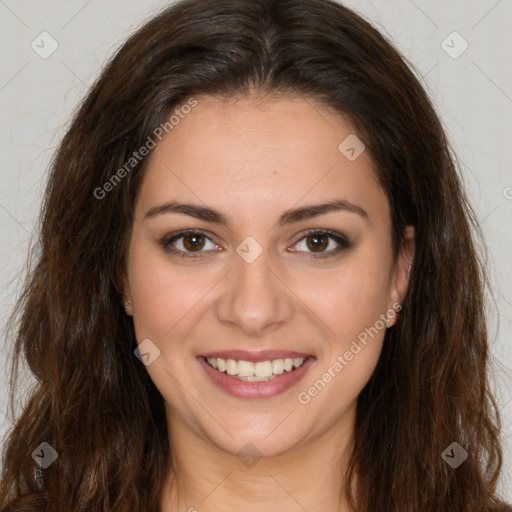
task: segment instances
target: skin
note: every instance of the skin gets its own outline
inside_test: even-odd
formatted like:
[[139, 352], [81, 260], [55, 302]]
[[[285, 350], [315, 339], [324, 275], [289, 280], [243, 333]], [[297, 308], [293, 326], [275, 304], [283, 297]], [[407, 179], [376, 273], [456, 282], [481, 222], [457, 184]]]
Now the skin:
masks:
[[[163, 510], [199, 512], [232, 511], [264, 512], [277, 505], [282, 512], [350, 511], [341, 487], [347, 452], [353, 439], [357, 397], [373, 373], [381, 351], [386, 326], [380, 330], [324, 388], [305, 405], [297, 397], [319, 379], [366, 327], [374, 326], [381, 315], [401, 301], [406, 292], [414, 243], [412, 226], [407, 228], [407, 241], [396, 260], [392, 256], [390, 209], [385, 194], [379, 187], [367, 151], [351, 162], [338, 149], [339, 144], [355, 131], [346, 120], [307, 98], [291, 97], [224, 99], [199, 95], [197, 106], [154, 148], [135, 203], [135, 220], [130, 237], [124, 286], [127, 314], [132, 315], [138, 342], [149, 338], [161, 353], [146, 369], [165, 400], [173, 463], [162, 497]], [[232, 397], [213, 384], [195, 357], [208, 351], [233, 349], [252, 350], [273, 348], [306, 352], [317, 358], [303, 379], [286, 392], [271, 398], [247, 399]], [[340, 198], [365, 209], [368, 218], [343, 209], [280, 227], [276, 221], [285, 210], [332, 201]], [[208, 233], [198, 258], [184, 258], [165, 251], [161, 239], [184, 229], [200, 229]], [[175, 212], [145, 217], [149, 209], [172, 200], [206, 206], [221, 211], [230, 221], [229, 227]], [[326, 258], [311, 259], [316, 247], [304, 233], [308, 229], [329, 229], [345, 235], [353, 246]], [[254, 238], [264, 250], [256, 260], [248, 264], [235, 250], [248, 235]], [[237, 454], [250, 441], [262, 456], [249, 468]], [[195, 253], [188, 238], [173, 241], [175, 249]], [[324, 254], [334, 250], [338, 244], [326, 236], [325, 241]], [[390, 317], [387, 328], [396, 321]]]

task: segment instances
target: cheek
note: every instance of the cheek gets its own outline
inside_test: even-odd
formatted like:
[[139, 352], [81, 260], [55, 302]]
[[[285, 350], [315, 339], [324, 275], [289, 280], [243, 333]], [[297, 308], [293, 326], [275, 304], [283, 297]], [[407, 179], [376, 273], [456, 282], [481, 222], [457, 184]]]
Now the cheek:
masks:
[[162, 343], [180, 330], [187, 321], [187, 317], [192, 317], [194, 309], [199, 303], [201, 299], [212, 286], [209, 282], [207, 274], [203, 272], [200, 277], [197, 271], [192, 268], [177, 270], [176, 266], [171, 264], [169, 257], [165, 252], [146, 247], [141, 243], [134, 244], [130, 252], [128, 271], [130, 278], [130, 286], [133, 299], [134, 314], [133, 319], [138, 339], [149, 338]]
[[298, 294], [309, 296], [308, 303], [325, 326], [321, 359], [316, 375], [302, 389], [298, 399], [301, 404], [308, 404], [324, 416], [326, 421], [335, 421], [356, 399], [373, 374], [381, 353], [386, 327], [385, 323], [379, 315], [386, 314], [389, 276], [389, 268], [380, 260], [361, 257], [357, 263], [353, 262], [322, 277], [317, 275], [308, 282], [303, 282], [304, 288]]
[[390, 262], [384, 257], [378, 258], [361, 251], [349, 258], [337, 268], [324, 272], [319, 272], [297, 279], [297, 294], [318, 317], [328, 329], [327, 332], [331, 334], [333, 342], [341, 344], [346, 344], [348, 340], [354, 339], [361, 331], [374, 325], [381, 315], [386, 312], [389, 292], [390, 272]]

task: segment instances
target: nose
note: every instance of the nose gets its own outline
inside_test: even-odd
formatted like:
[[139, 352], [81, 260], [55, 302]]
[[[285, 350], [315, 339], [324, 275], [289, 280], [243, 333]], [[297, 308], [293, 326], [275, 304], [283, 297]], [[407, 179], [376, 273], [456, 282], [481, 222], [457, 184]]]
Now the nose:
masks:
[[295, 311], [294, 294], [286, 283], [279, 266], [269, 260], [268, 253], [264, 250], [262, 254], [255, 260], [249, 263], [237, 254], [233, 254], [233, 267], [227, 276], [225, 287], [217, 305], [216, 313], [219, 321], [241, 331], [248, 336], [261, 336], [278, 329], [290, 321]]

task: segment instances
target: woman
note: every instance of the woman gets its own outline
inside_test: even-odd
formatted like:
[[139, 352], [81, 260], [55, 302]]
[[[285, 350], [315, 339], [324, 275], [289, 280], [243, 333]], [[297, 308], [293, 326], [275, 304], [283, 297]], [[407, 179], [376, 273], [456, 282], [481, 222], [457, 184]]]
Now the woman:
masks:
[[484, 275], [470, 233], [475, 217], [467, 204], [443, 129], [424, 91], [395, 49], [371, 26], [347, 8], [327, 0], [187, 0], [169, 7], [134, 34], [111, 60], [78, 111], [56, 155], [44, 201], [38, 259], [16, 310], [18, 323], [13, 382], [16, 386], [16, 361], [23, 355], [38, 381], [6, 444], [0, 498], [1, 510], [187, 511], [264, 511], [277, 504], [280, 511], [486, 511], [511, 510], [494, 493], [501, 465], [500, 420], [487, 378], [489, 351], [483, 307]]

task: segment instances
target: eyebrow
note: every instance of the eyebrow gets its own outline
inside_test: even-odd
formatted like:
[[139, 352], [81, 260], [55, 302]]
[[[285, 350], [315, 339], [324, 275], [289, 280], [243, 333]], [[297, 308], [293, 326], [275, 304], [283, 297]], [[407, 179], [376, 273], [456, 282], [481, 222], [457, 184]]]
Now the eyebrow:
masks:
[[[330, 202], [291, 209], [285, 212], [279, 217], [278, 224], [280, 226], [292, 224], [300, 221], [310, 219], [325, 214], [338, 211], [343, 211], [356, 214], [369, 221], [368, 213], [361, 207], [344, 200], [339, 199]], [[164, 214], [178, 213], [183, 214], [205, 221], [230, 227], [231, 224], [228, 218], [221, 212], [209, 207], [175, 201], [171, 201], [163, 204], [152, 207], [145, 214], [144, 219], [151, 218]]]

